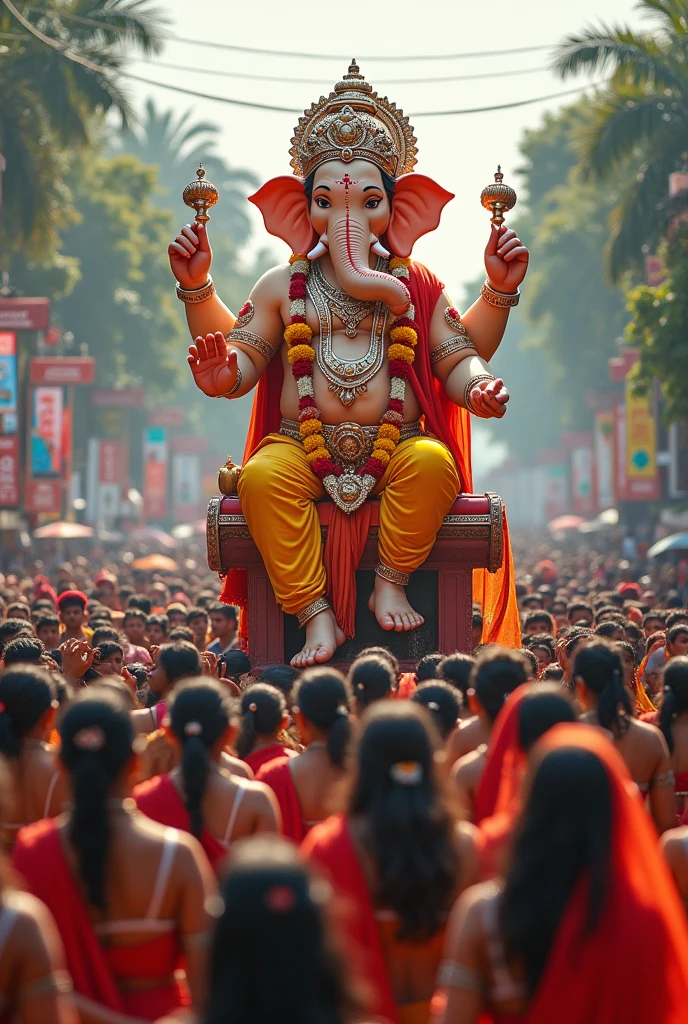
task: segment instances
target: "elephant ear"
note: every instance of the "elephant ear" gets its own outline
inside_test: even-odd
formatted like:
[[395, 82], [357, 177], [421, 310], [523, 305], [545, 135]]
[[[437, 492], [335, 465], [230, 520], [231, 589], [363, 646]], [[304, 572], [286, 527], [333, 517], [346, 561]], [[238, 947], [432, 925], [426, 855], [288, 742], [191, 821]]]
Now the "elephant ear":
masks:
[[386, 232], [387, 241], [394, 255], [401, 257], [409, 256], [417, 239], [423, 235], [437, 228], [443, 208], [454, 196], [429, 177], [415, 173], [409, 173], [402, 176], [396, 181], [390, 222]]
[[261, 211], [267, 231], [271, 234], [284, 240], [291, 248], [293, 253], [307, 253], [315, 244], [317, 237], [310, 220], [308, 200], [305, 193], [303, 180], [293, 175], [275, 177], [265, 184], [253, 195], [248, 198]]

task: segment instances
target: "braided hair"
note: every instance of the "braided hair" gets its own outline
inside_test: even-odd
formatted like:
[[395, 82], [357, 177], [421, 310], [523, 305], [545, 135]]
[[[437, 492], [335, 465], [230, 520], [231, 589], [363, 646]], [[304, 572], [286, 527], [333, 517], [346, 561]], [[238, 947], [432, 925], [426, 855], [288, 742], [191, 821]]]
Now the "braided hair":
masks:
[[623, 681], [623, 669], [620, 656], [609, 641], [599, 638], [588, 643], [576, 653], [573, 668], [574, 680], [580, 679], [587, 688], [597, 696], [596, 716], [600, 726], [611, 731], [616, 738], [625, 734], [628, 728], [628, 719], [633, 715], [629, 692]]
[[171, 731], [182, 746], [181, 769], [186, 807], [190, 817], [190, 832], [199, 838], [203, 825], [202, 807], [211, 766], [209, 753], [227, 731], [232, 717], [232, 701], [226, 688], [212, 679], [206, 678], [179, 682], [167, 707]]

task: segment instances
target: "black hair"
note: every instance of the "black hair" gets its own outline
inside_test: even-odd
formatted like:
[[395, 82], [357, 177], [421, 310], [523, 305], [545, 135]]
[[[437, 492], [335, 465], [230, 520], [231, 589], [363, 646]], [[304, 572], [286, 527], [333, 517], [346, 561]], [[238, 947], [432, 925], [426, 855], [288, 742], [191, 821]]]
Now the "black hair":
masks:
[[[382, 178], [383, 187], [391, 207], [393, 202], [396, 180], [381, 168], [378, 168]], [[309, 204], [311, 203], [315, 176], [317, 167], [304, 180], [303, 185], [307, 200]]]
[[425, 682], [418, 686], [411, 698], [412, 701], [427, 708], [440, 735], [445, 742], [455, 728], [460, 714], [462, 703], [459, 691], [448, 683], [438, 680]]
[[527, 754], [541, 736], [555, 725], [561, 723], [575, 723], [577, 719], [573, 705], [560, 686], [555, 683], [534, 683], [522, 700], [519, 707], [519, 735], [520, 745]]
[[31, 602], [30, 609], [33, 613], [42, 610], [46, 610], [52, 612], [55, 610], [55, 604], [50, 598], [39, 598]]
[[544, 633], [553, 634], [555, 626], [553, 617], [550, 613], [543, 609], [531, 611], [526, 617], [524, 623], [524, 632], [528, 626], [534, 623], [547, 623], [547, 628], [540, 631]]
[[196, 619], [203, 618], [207, 623], [208, 613], [206, 609], [197, 606], [189, 609], [186, 613], [187, 624]]
[[624, 624], [614, 619], [608, 619], [596, 625], [593, 631], [595, 636], [601, 636], [613, 640], [620, 629], [625, 634]]
[[[120, 643], [120, 633], [110, 625], [104, 625], [98, 627], [93, 630], [93, 634], [90, 641], [92, 647], [97, 647], [106, 641]], [[93, 626], [92, 621], [90, 626]]]
[[524, 646], [532, 651], [538, 648], [545, 650], [553, 661], [556, 657], [555, 639], [551, 634], [543, 633], [531, 635], [524, 638]]
[[679, 608], [677, 609], [673, 609], [666, 615], [665, 624], [667, 630], [671, 629], [674, 625], [681, 624], [688, 626], [688, 610], [685, 608]]
[[395, 679], [398, 679], [400, 672], [400, 667], [399, 662], [395, 655], [386, 647], [377, 645], [373, 645], [365, 648], [359, 653], [358, 657], [362, 657], [370, 655], [376, 655], [381, 657], [389, 663], [394, 673]]
[[623, 681], [623, 668], [620, 656], [610, 643], [603, 639], [597, 639], [587, 644], [576, 653], [573, 669], [574, 681], [578, 676], [587, 688], [597, 695], [596, 717], [599, 725], [619, 737], [627, 731], [628, 721], [632, 714], [631, 702], [629, 692]]
[[142, 663], [138, 662], [129, 664], [126, 666], [128, 671], [135, 679], [139, 690], [146, 686], [148, 678], [148, 668]]
[[238, 648], [234, 648], [219, 657], [218, 664], [226, 665], [226, 676], [232, 679], [236, 679], [242, 675], [249, 673], [252, 667], [249, 659], [246, 653]]
[[662, 628], [664, 628], [665, 618], [664, 612], [660, 609], [655, 608], [651, 609], [643, 616], [641, 624], [644, 629], [648, 621], [656, 620], [662, 623]]
[[478, 628], [482, 629], [483, 625], [483, 617], [482, 612], [478, 611], [473, 611], [472, 616], [472, 629], [476, 629]]
[[437, 668], [438, 677], [451, 684], [462, 693], [464, 705], [468, 705], [468, 698], [467, 694], [471, 672], [475, 662], [475, 657], [460, 652], [456, 652], [442, 659]]
[[220, 683], [206, 677], [182, 682], [176, 688], [168, 706], [171, 731], [182, 745], [181, 768], [185, 803], [190, 819], [190, 832], [199, 838], [203, 824], [202, 807], [211, 766], [208, 754], [225, 733], [230, 724], [232, 712], [232, 702], [228, 692]]
[[356, 708], [360, 711], [375, 702], [387, 697], [396, 690], [397, 682], [389, 661], [378, 655], [363, 655], [354, 660], [349, 670], [348, 679], [352, 692], [356, 700]]
[[169, 633], [169, 620], [167, 615], [163, 613], [149, 615], [147, 622], [147, 626], [155, 625], [159, 626], [165, 636]]
[[86, 612], [87, 602], [85, 596], [81, 596], [75, 593], [65, 597], [62, 597], [58, 602], [58, 611], [68, 608], [79, 607], [82, 611]]
[[684, 633], [688, 633], [688, 623], [680, 621], [666, 630], [666, 638], [667, 644], [673, 644], [680, 635]]
[[128, 601], [127, 610], [131, 610], [136, 609], [142, 611], [147, 618], [150, 615], [152, 610], [152, 602], [150, 598], [142, 594], [133, 594]]
[[431, 680], [437, 678], [437, 673], [438, 667], [445, 658], [442, 654], [435, 652], [423, 656], [418, 662], [415, 673], [417, 682], [419, 683]]
[[37, 630], [42, 627], [49, 625], [54, 627], [59, 626], [60, 622], [59, 618], [53, 611], [44, 613], [37, 617], [33, 627]]
[[526, 659], [530, 666], [530, 678], [536, 679], [538, 674], [539, 668], [538, 659], [529, 647], [522, 647], [518, 650]]
[[659, 717], [659, 726], [665, 737], [670, 753], [674, 752], [673, 725], [673, 720], [676, 713], [688, 711], [688, 656], [677, 656], [669, 661], [663, 671], [664, 694]]
[[126, 699], [117, 687], [95, 684], [77, 697], [63, 718], [60, 730], [62, 743], [60, 757], [70, 777], [73, 804], [69, 826], [69, 839], [76, 852], [78, 869], [89, 903], [103, 912], [107, 907], [106, 880], [111, 833], [108, 811], [109, 792], [132, 756], [133, 729]]
[[[349, 815], [363, 820], [368, 848], [374, 871], [373, 899], [376, 906], [394, 911], [399, 921], [399, 939], [426, 940], [437, 933], [442, 926], [453, 899], [459, 870], [458, 852], [455, 843], [453, 819], [445, 803], [443, 790], [436, 776], [435, 754], [440, 748], [439, 738], [426, 711], [409, 701], [399, 702], [386, 701], [377, 703], [366, 712], [359, 741], [348, 811]], [[408, 775], [409, 769], [416, 773], [412, 780]]]
[[492, 723], [494, 723], [505, 701], [511, 692], [530, 679], [531, 666], [521, 652], [495, 646], [480, 651], [471, 674], [470, 683], [476, 694], [476, 698]]
[[274, 686], [278, 689], [282, 691], [286, 698], [290, 698], [295, 684], [298, 680], [299, 674], [298, 670], [289, 665], [276, 664], [268, 666], [261, 671], [257, 679], [258, 682], [264, 682]]
[[203, 674], [203, 663], [199, 653], [194, 645], [186, 641], [173, 641], [175, 642], [161, 645], [157, 660], [164, 670], [170, 687], [180, 679], [198, 676]]
[[594, 616], [594, 612], [592, 606], [588, 603], [584, 601], [572, 601], [567, 607], [567, 617], [570, 623], [571, 622], [572, 614], [577, 611], [585, 611], [589, 612], [592, 620]]
[[243, 694], [240, 706], [241, 723], [235, 746], [239, 757], [244, 758], [251, 753], [258, 738], [274, 736], [279, 729], [281, 721], [286, 713], [286, 704], [283, 693], [275, 687], [265, 683], [258, 683], [249, 687]]
[[49, 672], [38, 666], [27, 664], [21, 664], [4, 671], [0, 677], [0, 749], [0, 753], [8, 758], [16, 758], [20, 751], [23, 738], [35, 727], [39, 720], [51, 706], [56, 697], [56, 689], [55, 684]]
[[168, 635], [168, 639], [171, 641], [181, 640], [193, 643], [194, 635], [190, 628], [186, 626], [178, 626], [171, 629]]
[[[13, 618], [9, 613], [14, 609], [21, 609], [26, 610], [30, 615], [30, 609], [28, 605], [25, 601], [13, 601], [8, 605], [6, 610], [9, 618]], [[22, 621], [30, 621], [26, 619]]]
[[236, 607], [214, 599], [208, 610], [208, 613], [219, 613], [229, 620], [238, 620], [238, 612]]
[[0, 623], [0, 643], [5, 644], [20, 634], [32, 636], [34, 631], [30, 623], [26, 619], [9, 618]]
[[327, 735], [327, 749], [332, 765], [338, 768], [343, 768], [351, 733], [349, 701], [350, 694], [345, 677], [336, 669], [324, 667], [316, 667], [305, 671], [296, 685], [294, 696], [294, 703], [309, 723]]
[[147, 615], [139, 606], [129, 606], [124, 614], [123, 621], [124, 625], [128, 619], [137, 619], [142, 620], [147, 623]]
[[500, 910], [500, 924], [507, 958], [523, 964], [528, 991], [532, 995], [536, 990], [554, 943], [557, 930], [573, 892], [582, 876], [589, 878], [587, 932], [593, 931], [604, 909], [605, 891], [612, 866], [610, 860], [612, 829], [612, 797], [607, 772], [597, 756], [587, 750], [563, 747], [547, 753], [537, 768], [517, 832], [511, 864], [507, 872]]
[[254, 836], [233, 845], [229, 871], [221, 889], [224, 908], [215, 930], [210, 957], [210, 980], [207, 1009], [202, 1024], [273, 1024], [278, 1018], [289, 1024], [344, 1024], [362, 1015], [348, 982], [349, 973], [340, 957], [333, 951], [325, 904], [329, 901], [329, 885], [312, 877], [309, 868], [294, 845], [276, 836]]
[[31, 664], [40, 664], [41, 659], [46, 652], [43, 643], [37, 637], [31, 636], [17, 636], [11, 641], [6, 646], [3, 653], [4, 662], [5, 666], [22, 663]]
[[107, 640], [97, 645], [97, 650], [99, 651], [101, 660], [106, 659], [117, 653], [123, 654], [124, 652], [122, 644], [116, 641]]

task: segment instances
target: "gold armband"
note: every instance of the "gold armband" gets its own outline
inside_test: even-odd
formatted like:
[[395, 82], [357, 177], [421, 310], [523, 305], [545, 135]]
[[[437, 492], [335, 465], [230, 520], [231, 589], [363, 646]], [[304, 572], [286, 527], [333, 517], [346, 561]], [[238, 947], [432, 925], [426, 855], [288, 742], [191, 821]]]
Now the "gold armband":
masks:
[[432, 366], [451, 355], [465, 349], [471, 349], [475, 350], [475, 346], [467, 335], [463, 337], [452, 337], [442, 342], [431, 351], [430, 356], [430, 361]]
[[489, 382], [495, 380], [494, 375], [482, 373], [471, 377], [464, 388], [464, 402], [466, 407], [469, 412], [475, 412], [470, 401], [471, 392], [477, 385], [486, 381]]
[[492, 288], [486, 280], [481, 289], [481, 296], [484, 301], [493, 306], [499, 308], [511, 308], [517, 306], [520, 300], [520, 291], [518, 288], [515, 293], [501, 293]]
[[197, 304], [205, 301], [215, 294], [215, 287], [210, 274], [206, 283], [202, 288], [193, 290], [185, 290], [177, 283], [176, 289], [177, 297], [186, 304]]
[[234, 328], [227, 335], [227, 341], [238, 342], [255, 349], [260, 353], [268, 363], [275, 353], [275, 349], [262, 337], [250, 331], [244, 329]]

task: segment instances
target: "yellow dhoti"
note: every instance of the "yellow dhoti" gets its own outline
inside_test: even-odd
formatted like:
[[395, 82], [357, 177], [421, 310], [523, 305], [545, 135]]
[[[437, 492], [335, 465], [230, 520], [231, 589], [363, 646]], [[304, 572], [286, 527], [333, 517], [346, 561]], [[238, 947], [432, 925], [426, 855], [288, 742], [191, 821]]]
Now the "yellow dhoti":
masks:
[[[286, 613], [296, 614], [326, 594], [327, 584], [323, 561], [320, 525], [315, 503], [326, 495], [322, 485], [310, 468], [301, 442], [280, 434], [272, 434], [265, 438], [242, 469], [238, 486], [242, 509], [253, 539], [261, 554], [278, 603]], [[439, 440], [425, 436], [416, 436], [400, 442], [372, 493], [380, 499], [378, 550], [380, 561], [397, 573], [409, 574], [419, 567], [429, 555], [443, 519], [451, 507], [460, 489], [459, 477], [450, 452]]]

